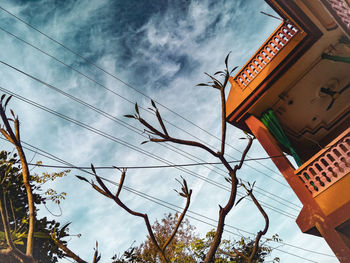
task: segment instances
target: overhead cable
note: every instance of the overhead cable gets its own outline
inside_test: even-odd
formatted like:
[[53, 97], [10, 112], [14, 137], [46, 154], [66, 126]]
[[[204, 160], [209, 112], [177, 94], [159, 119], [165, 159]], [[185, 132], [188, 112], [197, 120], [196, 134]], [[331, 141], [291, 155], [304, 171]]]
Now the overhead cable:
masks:
[[[68, 47], [62, 43], [56, 40], [27, 22], [0, 6], [0, 9], [7, 13], [13, 17], [26, 25], [37, 32], [49, 39], [71, 53], [75, 55], [83, 60], [87, 63], [95, 67], [111, 77], [122, 83], [122, 84], [140, 94], [146, 98], [151, 99], [152, 98], [143, 92], [137, 89], [128, 83], [124, 81], [115, 75], [109, 72], [95, 63], [81, 55], [77, 52]], [[173, 110], [162, 104], [159, 101], [152, 99], [161, 106], [182, 119], [198, 128], [202, 131], [214, 138], [221, 141], [221, 139], [201, 127], [190, 120], [184, 117]], [[257, 162], [262, 166], [274, 173], [280, 176], [281, 175], [269, 167], [262, 163]], [[179, 127], [178, 127], [166, 120], [164, 121], [188, 134], [188, 132]], [[235, 150], [241, 153], [243, 152], [238, 149], [227, 143], [226, 145]], [[202, 140], [192, 134], [193, 137], [201, 141]], [[256, 169], [248, 164], [247, 166], [251, 167], [252, 169]], [[116, 95], [120, 97], [120, 94], [116, 94]], [[249, 155], [246, 157], [250, 157]], [[258, 171], [262, 173], [264, 172]]]
[[[116, 137], [95, 128], [65, 115], [53, 110], [21, 96], [4, 88], [0, 87], [0, 90], [9, 94], [18, 99], [31, 105], [54, 115], [79, 126], [92, 132], [108, 139], [124, 146], [135, 151], [145, 155], [151, 158], [164, 163], [168, 165], [174, 165], [174, 163], [152, 153], [148, 151], [142, 149]], [[222, 189], [226, 191], [231, 192], [229, 187], [218, 182], [210, 179], [183, 167], [177, 167], [173, 167], [188, 174], [206, 182]], [[289, 213], [285, 211], [283, 211], [268, 204], [264, 205], [274, 211], [279, 210], [283, 214], [295, 220], [295, 215]]]
[[[94, 174], [88, 170], [80, 168], [79, 166], [76, 166], [60, 158], [26, 142], [22, 141], [23, 144], [30, 147], [23, 147], [28, 150], [43, 156], [49, 159], [60, 163], [70, 167], [73, 167], [87, 174], [94, 176]], [[144, 193], [136, 190], [130, 187], [124, 185], [123, 188], [125, 190], [141, 197], [152, 202], [172, 210], [173, 211], [181, 213], [181, 211], [173, 208], [177, 208], [182, 209], [182, 207], [173, 204]], [[271, 241], [305, 251], [311, 253], [335, 258], [335, 256], [329, 254], [317, 252], [313, 250], [310, 250], [300, 247], [284, 242], [280, 242], [272, 240]], [[225, 224], [226, 227], [231, 228], [250, 235], [254, 235], [254, 233], [245, 230], [231, 225]], [[187, 214], [186, 216], [197, 221], [208, 225], [213, 227], [217, 227], [212, 223], [210, 223], [204, 220], [196, 218]], [[203, 215], [199, 213], [189, 210], [187, 211], [191, 213], [217, 223], [217, 220], [211, 218]], [[316, 262], [300, 256], [277, 248], [274, 249], [306, 260], [312, 262]], [[114, 185], [118, 186], [119, 184], [109, 179], [98, 176], [103, 180]], [[225, 232], [241, 237], [241, 235], [228, 230], [224, 229]], [[263, 237], [265, 240], [270, 238]], [[7, 141], [7, 140], [1, 137], [1, 139]]]

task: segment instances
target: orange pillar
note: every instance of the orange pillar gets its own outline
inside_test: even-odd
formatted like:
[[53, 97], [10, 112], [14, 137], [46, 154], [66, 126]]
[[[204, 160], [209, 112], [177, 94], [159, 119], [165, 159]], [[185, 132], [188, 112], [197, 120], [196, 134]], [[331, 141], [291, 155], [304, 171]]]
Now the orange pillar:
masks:
[[300, 229], [304, 232], [315, 226], [319, 232], [324, 238], [335, 254], [341, 263], [350, 263], [350, 248], [345, 243], [338, 232], [336, 231], [331, 219], [327, 218], [308, 190], [300, 179], [294, 173], [294, 168], [287, 158], [284, 156], [283, 152], [275, 139], [268, 130], [263, 123], [254, 116], [250, 116], [245, 122], [251, 131], [258, 140], [284, 177], [303, 205], [303, 208], [298, 216], [297, 223]]

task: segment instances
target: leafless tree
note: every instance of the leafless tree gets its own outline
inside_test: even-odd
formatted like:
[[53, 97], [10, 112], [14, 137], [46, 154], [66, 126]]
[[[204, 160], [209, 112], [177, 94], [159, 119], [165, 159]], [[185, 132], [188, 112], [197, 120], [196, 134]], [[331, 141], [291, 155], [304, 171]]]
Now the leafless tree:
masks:
[[[246, 133], [248, 142], [237, 165], [233, 166], [225, 159], [226, 129], [226, 108], [225, 89], [228, 83], [229, 78], [235, 68], [230, 71], [228, 69], [228, 55], [225, 60], [226, 67], [224, 71], [218, 71], [213, 75], [205, 74], [211, 78], [211, 82], [198, 84], [198, 86], [207, 86], [219, 90], [221, 101], [221, 143], [219, 152], [202, 143], [195, 141], [182, 139], [171, 136], [167, 130], [160, 113], [154, 101], [151, 101], [152, 109], [161, 128], [157, 128], [149, 122], [141, 117], [137, 103], [135, 106], [135, 115], [125, 115], [125, 117], [135, 119], [145, 127], [145, 132], [149, 137], [149, 141], [161, 143], [168, 142], [200, 148], [206, 151], [220, 161], [226, 169], [228, 175], [226, 179], [230, 184], [231, 187], [229, 197], [224, 207], [219, 205], [219, 217], [215, 236], [204, 261], [204, 263], [214, 262], [222, 237], [226, 217], [235, 205], [243, 199], [236, 201], [238, 187], [241, 186], [246, 190], [247, 194], [251, 199], [265, 219], [265, 225], [264, 229], [258, 232], [255, 241], [253, 249], [250, 255], [246, 255], [234, 248], [234, 253], [246, 259], [248, 263], [251, 263], [258, 250], [261, 237], [267, 232], [269, 225], [269, 220], [267, 215], [253, 194], [253, 190], [254, 184], [247, 186], [238, 180], [237, 173], [242, 167], [248, 152], [252, 145], [254, 138]], [[6, 96], [2, 96], [0, 106], [0, 115], [3, 121], [4, 127], [0, 127], [1, 132], [16, 148], [21, 161], [23, 180], [27, 193], [29, 212], [29, 227], [27, 243], [27, 249], [25, 254], [16, 248], [11, 237], [4, 195], [0, 192], [0, 212], [6, 238], [7, 248], [0, 250], [0, 254], [12, 255], [23, 263], [35, 263], [36, 261], [33, 257], [33, 240], [35, 216], [35, 210], [28, 166], [23, 150], [20, 139], [19, 126], [19, 121], [12, 111], [13, 119], [6, 116], [6, 107], [11, 97], [7, 99], [3, 106], [2, 102]], [[90, 183], [93, 188], [101, 194], [112, 200], [131, 215], [143, 218], [147, 228], [150, 238], [157, 250], [161, 261], [167, 263], [171, 261], [166, 254], [166, 250], [168, 246], [174, 238], [183, 220], [190, 205], [192, 190], [188, 188], [186, 180], [179, 181], [181, 185], [181, 190], [177, 193], [186, 199], [186, 204], [181, 214], [175, 227], [165, 243], [161, 245], [156, 239], [147, 215], [143, 213], [132, 210], [120, 199], [119, 195], [122, 190], [126, 175], [126, 170], [122, 170], [118, 188], [114, 195], [97, 174], [93, 165], [90, 165], [96, 180], [97, 184], [93, 181], [89, 182], [85, 177], [77, 176], [79, 179]], [[67, 256], [79, 263], [87, 263], [72, 251], [58, 239], [54, 231], [51, 235], [57, 246], [65, 252]], [[98, 252], [98, 245], [97, 242], [92, 263], [98, 263], [101, 257]], [[11, 120], [14, 124], [14, 133], [10, 123]], [[216, 76], [223, 78], [221, 82]]]
[[[178, 192], [178, 194], [186, 199], [186, 203], [184, 209], [179, 217], [175, 227], [170, 235], [167, 239], [164, 244], [160, 245], [155, 236], [148, 218], [148, 215], [143, 213], [137, 212], [129, 208], [124, 202], [120, 200], [119, 196], [123, 186], [125, 180], [126, 174], [126, 169], [123, 169], [117, 191], [114, 195], [111, 191], [110, 191], [99, 176], [97, 175], [93, 165], [90, 166], [95, 176], [98, 186], [93, 181], [90, 183], [94, 189], [103, 195], [113, 200], [117, 205], [121, 207], [130, 214], [134, 216], [143, 218], [147, 228], [148, 233], [153, 244], [154, 244], [162, 262], [166, 263], [170, 262], [169, 258], [166, 255], [166, 249], [171, 242], [174, 238], [181, 224], [190, 205], [192, 190], [188, 188], [186, 180], [182, 178], [182, 182], [178, 181], [181, 186], [181, 191]], [[87, 181], [85, 178], [78, 177], [79, 179]]]
[[[227, 181], [229, 181], [231, 185], [229, 199], [224, 207], [219, 206], [219, 217], [215, 236], [205, 260], [204, 263], [209, 263], [214, 261], [216, 252], [220, 244], [224, 228], [224, 225], [227, 214], [233, 209], [237, 195], [237, 190], [239, 183], [237, 176], [237, 171], [240, 170], [245, 160], [247, 154], [251, 147], [254, 138], [246, 133], [247, 135], [248, 142], [238, 164], [232, 167], [225, 157], [226, 131], [226, 104], [225, 91], [230, 75], [237, 68], [234, 68], [229, 72], [228, 65], [229, 53], [225, 60], [225, 65], [226, 67], [224, 71], [219, 71], [212, 75], [205, 73], [211, 80], [210, 82], [198, 84], [198, 86], [207, 86], [216, 89], [220, 92], [221, 104], [221, 146], [218, 152], [204, 144], [196, 141], [177, 138], [170, 135], [167, 130], [157, 106], [153, 100], [151, 102], [153, 108], [150, 108], [154, 113], [161, 128], [157, 128], [145, 119], [141, 117], [139, 109], [137, 104], [135, 104], [135, 114], [131, 115], [125, 115], [125, 117], [135, 119], [145, 127], [144, 131], [149, 137], [149, 141], [161, 143], [167, 142], [201, 148], [213, 156], [219, 159], [226, 169], [228, 174]], [[253, 194], [252, 189], [246, 189], [249, 195], [264, 217], [266, 224], [264, 230], [259, 232], [256, 238], [255, 246], [252, 255], [247, 256], [248, 263], [249, 261], [250, 263], [257, 250], [261, 236], [267, 232], [268, 226], [268, 217]], [[223, 78], [221, 82], [216, 76]]]

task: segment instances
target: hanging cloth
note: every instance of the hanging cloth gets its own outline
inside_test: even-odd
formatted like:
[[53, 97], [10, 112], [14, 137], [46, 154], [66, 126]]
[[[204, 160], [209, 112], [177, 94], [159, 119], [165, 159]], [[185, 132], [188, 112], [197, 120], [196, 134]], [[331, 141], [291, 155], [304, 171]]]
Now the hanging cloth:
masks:
[[303, 164], [300, 158], [291, 144], [291, 143], [288, 138], [285, 134], [283, 129], [278, 120], [272, 109], [269, 109], [262, 115], [261, 120], [263, 123], [279, 143], [283, 145], [290, 153], [292, 155], [298, 166], [300, 166]]

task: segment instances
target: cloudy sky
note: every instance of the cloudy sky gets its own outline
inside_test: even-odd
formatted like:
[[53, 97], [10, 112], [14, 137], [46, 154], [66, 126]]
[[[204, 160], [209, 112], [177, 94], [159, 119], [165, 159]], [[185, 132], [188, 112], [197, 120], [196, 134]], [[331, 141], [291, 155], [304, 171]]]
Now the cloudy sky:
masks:
[[[167, 124], [169, 133], [180, 138], [200, 140], [216, 150], [220, 144], [220, 100], [217, 90], [194, 86], [198, 83], [208, 81], [203, 72], [213, 73], [223, 68], [226, 55], [231, 51], [230, 67], [243, 65], [279, 24], [279, 20], [262, 15], [260, 11], [275, 13], [263, 0], [236, 1], [218, 0], [137, 1], [77, 0], [68, 1], [38, 0], [26, 1], [2, 0], [0, 6], [0, 93], [15, 93], [10, 107], [20, 116], [22, 140], [77, 166], [89, 166], [91, 162], [96, 166], [142, 166], [207, 162], [216, 162], [214, 158], [199, 149], [169, 145], [149, 144], [139, 145], [145, 140], [141, 125], [122, 116], [133, 112], [135, 102], [145, 109], [150, 106], [150, 97], [161, 104], [159, 108]], [[111, 257], [126, 250], [135, 240], [138, 245], [147, 235], [142, 219], [132, 217], [114, 204], [91, 189], [89, 185], [77, 179], [75, 175], [91, 176], [73, 169], [68, 176], [55, 182], [54, 189], [68, 193], [67, 199], [61, 204], [62, 216], [56, 217], [49, 213], [60, 214], [59, 208], [53, 204], [40, 208], [39, 216], [47, 216], [63, 223], [72, 222], [70, 230], [72, 234], [81, 233], [81, 238], [72, 237], [68, 246], [86, 260], [91, 260], [95, 241], [99, 241], [103, 262], [108, 262]], [[175, 169], [128, 169], [125, 186], [147, 195], [148, 199], [124, 189], [120, 197], [130, 208], [148, 214], [152, 222], [166, 213], [173, 212], [174, 205], [181, 207], [185, 202], [172, 190], [178, 187], [175, 178], [185, 177], [194, 193], [189, 215], [191, 222], [202, 235], [213, 227], [196, 219], [215, 225], [219, 204], [224, 205], [228, 196], [223, 166], [201, 165]], [[281, 257], [281, 262], [337, 262], [323, 239], [301, 233], [294, 221], [302, 206], [270, 160], [247, 161], [238, 177], [251, 182], [256, 181], [256, 196], [264, 205], [271, 221], [268, 238], [277, 232], [286, 244], [270, 244], [277, 248], [271, 255]], [[227, 217], [226, 238], [234, 238], [246, 231], [254, 233], [263, 227], [263, 219], [250, 200], [243, 200]], [[227, 160], [237, 160], [247, 141], [237, 139], [244, 134], [229, 125], [227, 140]], [[36, 154], [27, 150], [28, 159], [33, 163], [40, 160], [45, 164], [60, 164], [43, 156], [36, 149]], [[118, 183], [120, 174], [117, 170], [98, 170], [99, 175]], [[256, 141], [248, 158], [267, 157], [264, 151]], [[52, 114], [49, 109], [81, 123], [73, 123]], [[140, 114], [150, 121], [154, 121], [154, 117], [142, 108]], [[11, 146], [2, 139], [0, 148], [12, 150]], [[46, 34], [49, 38], [22, 22], [24, 21]], [[167, 207], [159, 205], [160, 200], [168, 202]], [[41, 173], [43, 168], [35, 168], [32, 172]], [[318, 254], [298, 249], [302, 247]], [[37, 103], [38, 108], [27, 102]]]

